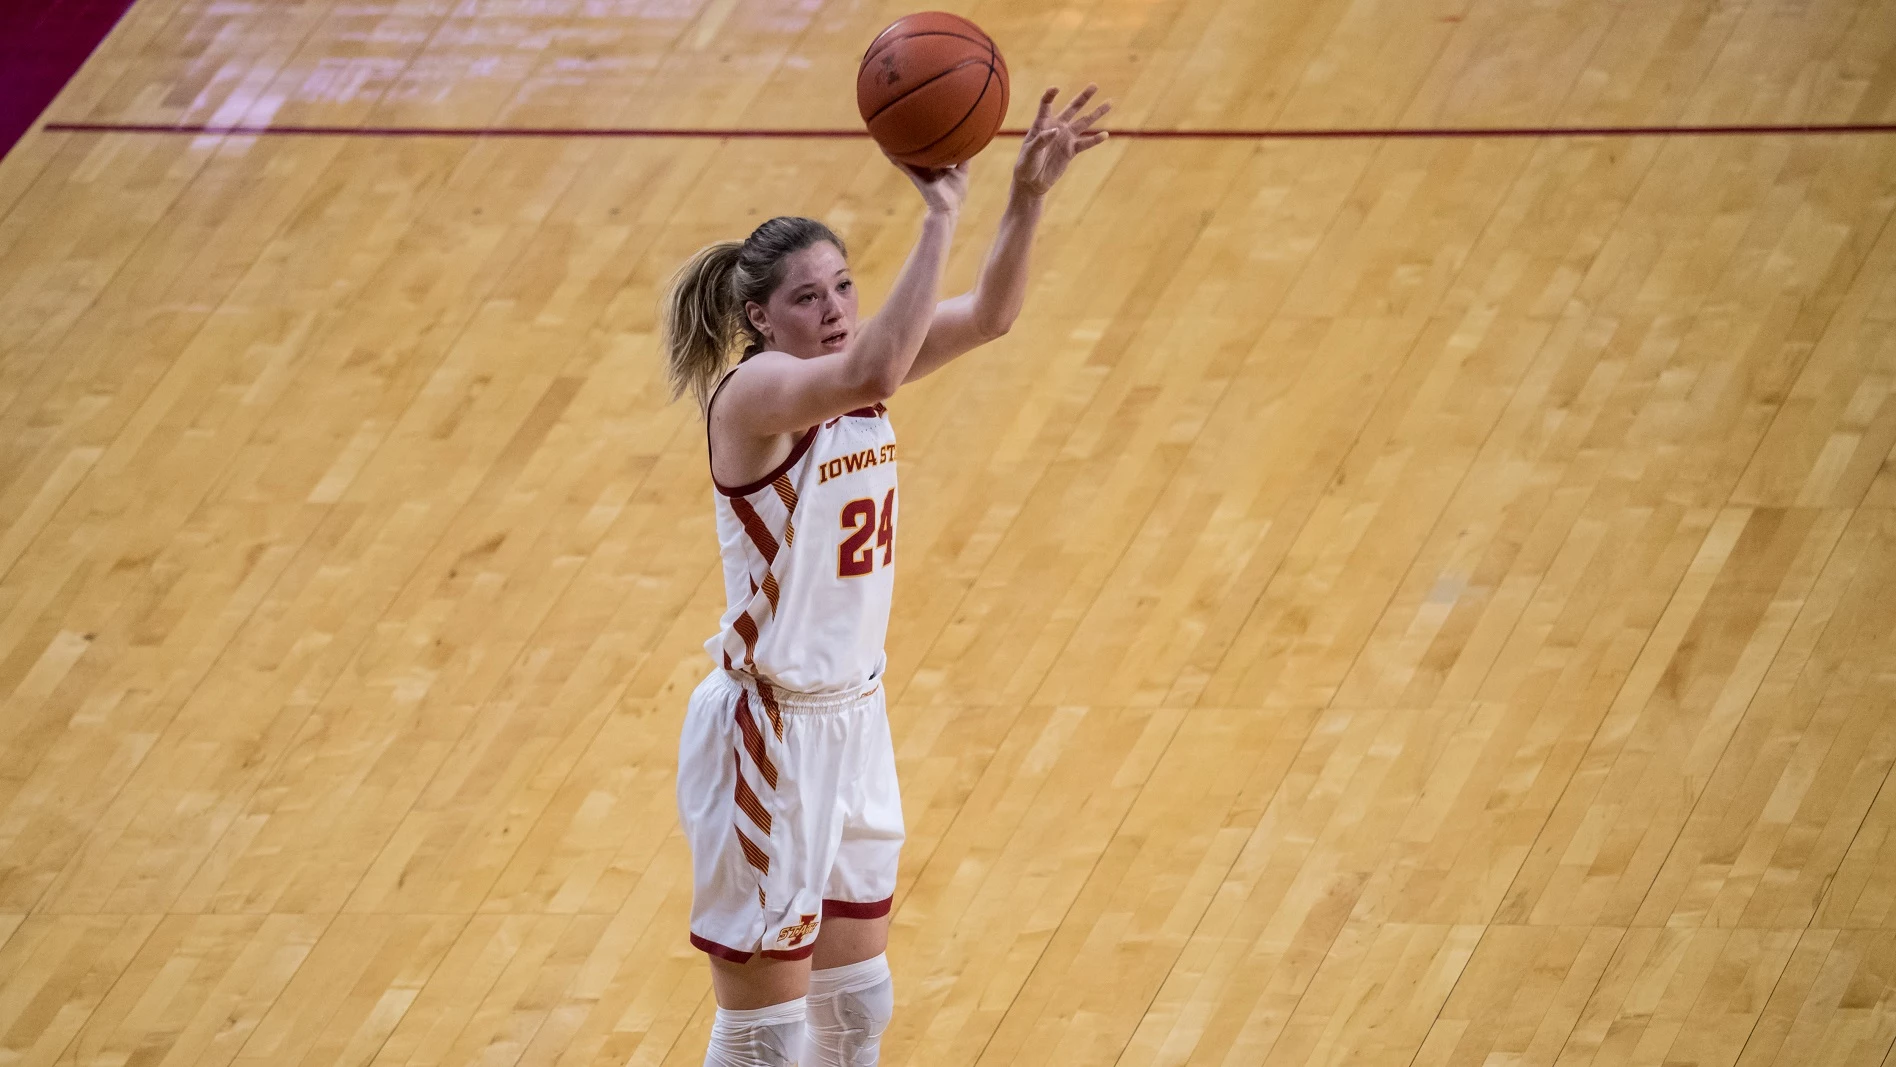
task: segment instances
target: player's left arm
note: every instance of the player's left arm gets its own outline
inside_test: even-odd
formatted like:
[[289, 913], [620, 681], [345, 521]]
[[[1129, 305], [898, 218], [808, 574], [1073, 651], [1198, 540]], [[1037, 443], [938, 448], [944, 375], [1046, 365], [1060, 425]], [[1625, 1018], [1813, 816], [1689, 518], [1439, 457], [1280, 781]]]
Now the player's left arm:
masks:
[[921, 348], [904, 381], [912, 382], [965, 353], [1008, 332], [1023, 306], [1027, 288], [1030, 251], [1047, 195], [1076, 155], [1105, 141], [1108, 133], [1091, 129], [1112, 107], [1105, 102], [1086, 114], [1081, 113], [1098, 89], [1090, 84], [1056, 116], [1051, 111], [1059, 89], [1050, 87], [1042, 96], [1034, 123], [1025, 135], [1016, 164], [1008, 203], [995, 240], [973, 290], [940, 302]]

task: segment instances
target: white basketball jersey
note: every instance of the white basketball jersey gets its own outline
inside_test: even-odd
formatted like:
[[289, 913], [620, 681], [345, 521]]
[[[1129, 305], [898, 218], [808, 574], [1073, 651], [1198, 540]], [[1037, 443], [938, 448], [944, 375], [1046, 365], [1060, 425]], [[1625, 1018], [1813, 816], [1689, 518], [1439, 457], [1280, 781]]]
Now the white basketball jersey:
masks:
[[827, 421], [805, 432], [781, 466], [753, 484], [733, 488], [717, 485], [716, 514], [727, 600], [720, 631], [705, 647], [719, 666], [748, 673], [794, 693], [827, 694], [857, 691], [881, 675], [884, 662], [883, 648], [892, 600], [897, 514], [895, 436], [882, 404]]

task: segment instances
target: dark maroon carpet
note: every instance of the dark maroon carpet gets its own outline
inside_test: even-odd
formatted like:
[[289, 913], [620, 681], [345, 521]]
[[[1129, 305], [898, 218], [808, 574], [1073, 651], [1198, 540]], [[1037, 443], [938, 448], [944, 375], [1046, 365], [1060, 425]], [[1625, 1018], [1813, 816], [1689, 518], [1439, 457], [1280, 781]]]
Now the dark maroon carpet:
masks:
[[0, 155], [9, 150], [32, 125], [128, 8], [132, 0], [0, 0]]

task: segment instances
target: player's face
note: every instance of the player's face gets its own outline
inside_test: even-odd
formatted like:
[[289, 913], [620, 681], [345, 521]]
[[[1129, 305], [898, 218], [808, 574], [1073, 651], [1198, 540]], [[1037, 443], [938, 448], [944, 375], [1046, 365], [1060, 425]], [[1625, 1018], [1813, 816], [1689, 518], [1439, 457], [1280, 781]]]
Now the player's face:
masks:
[[803, 358], [842, 351], [853, 338], [857, 326], [858, 297], [848, 266], [840, 250], [825, 240], [793, 254], [786, 260], [783, 281], [762, 309], [753, 304], [752, 319], [765, 333], [772, 348]]

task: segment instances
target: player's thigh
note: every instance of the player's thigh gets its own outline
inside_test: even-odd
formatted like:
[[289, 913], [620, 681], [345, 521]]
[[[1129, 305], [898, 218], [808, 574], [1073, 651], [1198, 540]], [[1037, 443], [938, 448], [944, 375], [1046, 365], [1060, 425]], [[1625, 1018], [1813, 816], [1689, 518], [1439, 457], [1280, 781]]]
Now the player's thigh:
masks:
[[[720, 1007], [729, 1010], [752, 1010], [786, 1002], [805, 996], [808, 990], [811, 959], [787, 960], [770, 959], [759, 956], [741, 964], [709, 955], [715, 999]], [[820, 943], [815, 956], [821, 957]], [[828, 934], [828, 924], [824, 925], [824, 935]]]
[[824, 919], [811, 962], [814, 969], [822, 970], [865, 961], [886, 952], [891, 915], [885, 914], [877, 918], [859, 919], [832, 917]]

